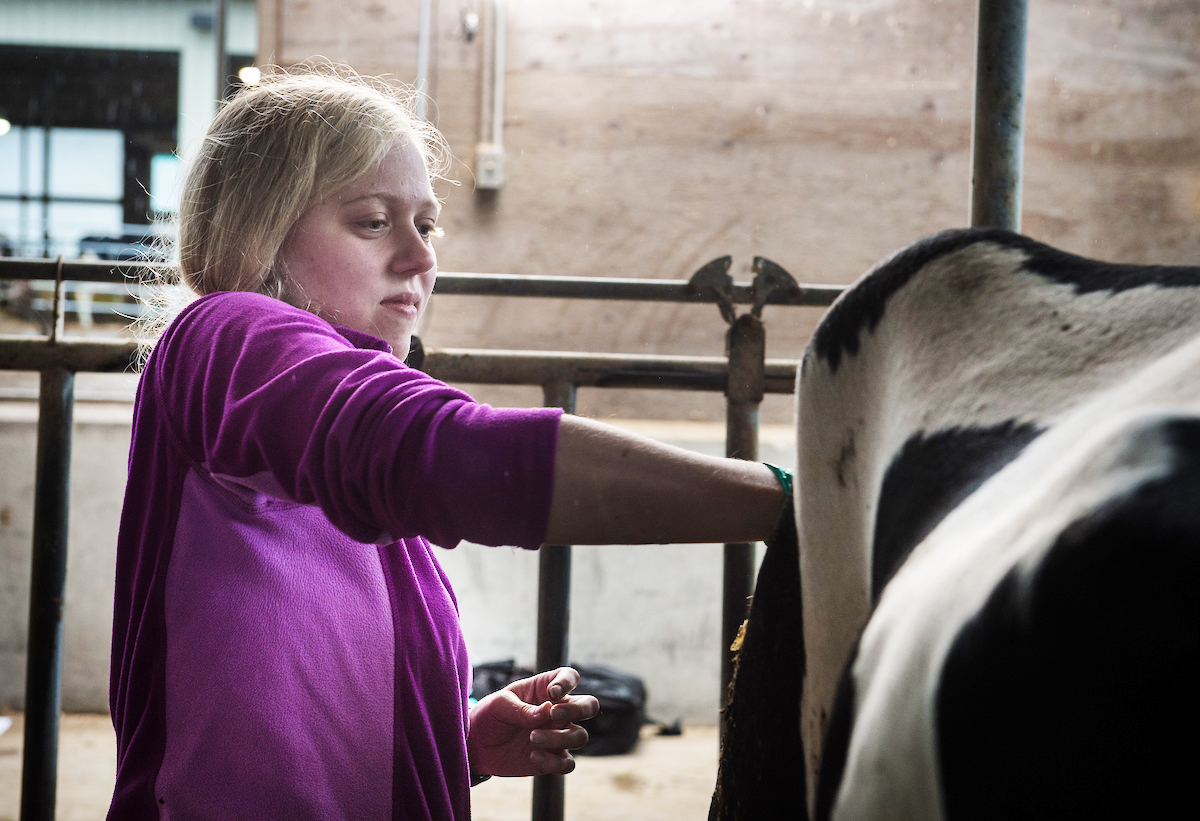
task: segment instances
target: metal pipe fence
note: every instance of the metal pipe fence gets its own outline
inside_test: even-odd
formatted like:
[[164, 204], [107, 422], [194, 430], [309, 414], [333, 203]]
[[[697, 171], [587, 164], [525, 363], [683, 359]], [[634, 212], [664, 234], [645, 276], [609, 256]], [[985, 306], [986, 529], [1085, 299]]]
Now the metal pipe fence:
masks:
[[[528, 276], [483, 273], [439, 272], [435, 288], [437, 294], [486, 296], [712, 303], [716, 300], [712, 291], [693, 279], [677, 280], [604, 277]], [[170, 272], [168, 266], [151, 262], [64, 260], [13, 257], [0, 259], [0, 280], [56, 280], [60, 266], [63, 281], [129, 284], [133, 289], [162, 281]], [[759, 284], [729, 282], [727, 298], [732, 304], [753, 305], [761, 298], [766, 305], [828, 306], [844, 288], [840, 286], [775, 282], [782, 269], [761, 257], [755, 260], [768, 273]], [[732, 259], [724, 257], [710, 263], [701, 271], [728, 269]]]
[[[735, 284], [728, 273], [731, 261], [727, 256], [706, 265], [690, 280], [668, 281], [446, 273], [439, 276], [437, 294], [539, 297], [714, 303], [729, 324], [728, 357], [678, 356], [417, 348], [409, 362], [446, 382], [542, 386], [545, 404], [573, 412], [577, 388], [631, 388], [716, 391], [727, 395], [727, 455], [750, 459], [757, 456], [758, 407], [765, 393], [791, 393], [795, 386], [796, 362], [765, 359], [764, 304], [828, 306], [842, 288], [797, 285], [778, 265], [756, 258], [754, 283]], [[62, 335], [66, 279], [83, 282], [156, 282], [163, 270], [155, 264], [17, 259], [0, 259], [0, 279], [55, 279], [54, 333], [47, 337], [0, 336], [0, 370], [41, 371], [38, 466], [26, 695], [25, 754], [22, 775], [22, 819], [52, 819], [54, 814], [62, 652], [62, 603], [65, 590], [66, 534], [73, 377], [76, 372], [122, 373], [134, 368], [139, 350], [131, 339], [68, 338]], [[539, 558], [537, 667], [544, 670], [567, 663], [571, 547], [547, 546]], [[722, 705], [733, 666], [729, 647], [744, 617], [753, 585], [754, 545], [726, 545], [722, 624]], [[546, 821], [563, 818], [564, 786], [561, 776], [534, 778], [533, 818]], [[736, 318], [734, 304], [753, 305], [752, 311]]]

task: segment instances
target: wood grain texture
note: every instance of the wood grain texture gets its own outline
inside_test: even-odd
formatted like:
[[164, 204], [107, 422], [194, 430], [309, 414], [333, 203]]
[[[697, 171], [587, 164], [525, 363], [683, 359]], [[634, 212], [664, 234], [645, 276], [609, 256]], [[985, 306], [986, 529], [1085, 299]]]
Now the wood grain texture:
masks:
[[[648, 3], [637, 0], [527, 0], [509, 4], [505, 129], [506, 185], [492, 197], [473, 191], [471, 168], [479, 132], [479, 41], [462, 37], [460, 11], [480, 4], [435, 0], [431, 109], [460, 161], [450, 173], [459, 185], [443, 184], [445, 238], [438, 247], [441, 269], [486, 272], [685, 278], [712, 258], [732, 253], [735, 278], [747, 280], [753, 255], [769, 257], [804, 282], [847, 283], [908, 241], [967, 221], [975, 0], [692, 0], [686, 3]], [[1023, 226], [1027, 234], [1070, 251], [1117, 261], [1179, 264], [1200, 259], [1200, 8], [1188, 0], [1107, 0], [1098, 3], [1040, 0], [1031, 4]], [[700, 354], [720, 354], [725, 328], [716, 311], [690, 306], [436, 297], [422, 335], [431, 345]], [[273, 0], [280, 13], [280, 50], [290, 62], [318, 54], [411, 81], [415, 75], [418, 0]], [[640, 400], [622, 394], [593, 402], [581, 397], [581, 409], [603, 415], [720, 416], [720, 404], [689, 395], [651, 394]], [[798, 356], [819, 314], [811, 309], [768, 308], [768, 356]], [[790, 408], [772, 405], [763, 421], [788, 421]]]

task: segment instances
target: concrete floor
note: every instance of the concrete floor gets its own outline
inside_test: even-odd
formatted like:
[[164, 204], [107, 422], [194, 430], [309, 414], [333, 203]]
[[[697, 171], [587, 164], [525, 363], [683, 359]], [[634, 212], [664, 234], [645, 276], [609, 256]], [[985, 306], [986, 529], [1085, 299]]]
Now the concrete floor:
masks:
[[[647, 727], [636, 749], [628, 755], [603, 757], [579, 757], [576, 772], [567, 778], [566, 817], [570, 821], [671, 821], [706, 819], [717, 766], [717, 733], [714, 727], [693, 727], [677, 737], [661, 737]], [[60, 739], [59, 778], [56, 818], [60, 821], [91, 821], [105, 817], [114, 776], [115, 742], [109, 718], [104, 715], [63, 715]], [[474, 821], [523, 821], [531, 816], [531, 781], [527, 779], [493, 779], [472, 790]], [[0, 735], [0, 821], [14, 821], [18, 819], [23, 719], [15, 713], [11, 727]]]

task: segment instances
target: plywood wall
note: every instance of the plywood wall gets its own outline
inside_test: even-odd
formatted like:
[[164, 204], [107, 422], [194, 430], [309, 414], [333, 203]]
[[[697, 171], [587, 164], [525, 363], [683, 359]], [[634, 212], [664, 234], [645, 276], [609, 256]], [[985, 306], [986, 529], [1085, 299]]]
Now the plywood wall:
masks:
[[[480, 0], [433, 0], [435, 37], [430, 90], [436, 119], [461, 161], [451, 174], [462, 184], [444, 185], [446, 237], [438, 248], [441, 270], [683, 278], [714, 257], [732, 253], [736, 278], [746, 279], [753, 255], [769, 257], [806, 282], [850, 283], [877, 260], [917, 237], [967, 222], [975, 0], [509, 0], [505, 132], [507, 184], [493, 196], [473, 191], [471, 167], [479, 129], [481, 40], [463, 37], [462, 14], [483, 11]], [[1023, 230], [1065, 249], [1109, 260], [1178, 263], [1200, 261], [1200, 5], [1192, 0], [1031, 0]], [[421, 336], [431, 345], [699, 354], [721, 354], [724, 327], [715, 309], [705, 307], [439, 297]], [[348, 61], [361, 71], [415, 79], [418, 0], [259, 0], [262, 60], [287, 64], [315, 55]], [[624, 392], [581, 396], [582, 410], [599, 415], [722, 418], [716, 397]], [[769, 356], [798, 357], [819, 313], [807, 309], [767, 308]], [[536, 392], [480, 390], [485, 399], [537, 402]], [[791, 418], [786, 400], [766, 404], [766, 421]]]

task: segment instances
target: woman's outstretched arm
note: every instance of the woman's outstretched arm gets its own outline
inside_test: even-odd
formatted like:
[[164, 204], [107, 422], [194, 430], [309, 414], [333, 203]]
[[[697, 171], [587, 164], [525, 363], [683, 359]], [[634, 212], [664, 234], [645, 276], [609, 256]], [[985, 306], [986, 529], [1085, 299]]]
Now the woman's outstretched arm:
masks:
[[586, 419], [564, 414], [559, 430], [554, 486], [545, 544], [616, 544], [736, 542], [760, 541], [770, 536], [784, 506], [786, 496], [772, 471], [760, 463], [702, 455]]

